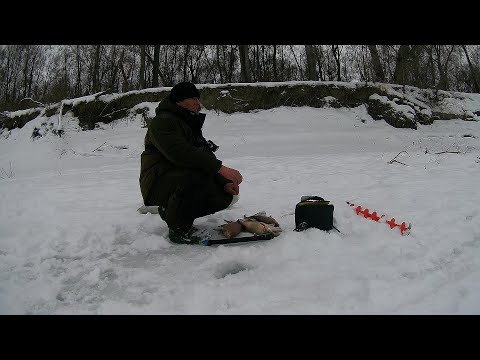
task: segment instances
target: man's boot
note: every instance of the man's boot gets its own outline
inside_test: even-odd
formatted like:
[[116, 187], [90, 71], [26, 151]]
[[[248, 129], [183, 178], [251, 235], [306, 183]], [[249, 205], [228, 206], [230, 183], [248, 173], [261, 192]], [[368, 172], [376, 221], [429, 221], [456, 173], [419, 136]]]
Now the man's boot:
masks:
[[200, 229], [192, 226], [190, 227], [183, 227], [169, 228], [169, 237], [172, 242], [180, 244], [190, 244], [194, 245], [201, 244], [202, 241], [206, 240], [210, 240], [212, 237], [208, 230]]

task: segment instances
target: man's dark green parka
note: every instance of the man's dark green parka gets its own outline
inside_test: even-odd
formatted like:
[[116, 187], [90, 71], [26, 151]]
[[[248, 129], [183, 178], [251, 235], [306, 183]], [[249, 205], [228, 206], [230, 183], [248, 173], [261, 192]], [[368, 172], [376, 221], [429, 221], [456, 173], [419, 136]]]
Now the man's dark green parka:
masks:
[[[159, 205], [148, 203], [148, 195], [153, 186], [163, 176], [169, 172], [183, 170], [202, 171], [208, 173], [213, 173], [216, 181], [223, 185], [230, 182], [218, 173], [222, 163], [209, 148], [201, 130], [205, 119], [206, 114], [200, 113], [196, 114], [169, 101], [167, 96], [155, 110], [156, 115], [150, 122], [144, 141], [145, 149], [141, 155], [140, 188], [145, 205]], [[164, 184], [165, 189], [171, 188], [168, 184]]]

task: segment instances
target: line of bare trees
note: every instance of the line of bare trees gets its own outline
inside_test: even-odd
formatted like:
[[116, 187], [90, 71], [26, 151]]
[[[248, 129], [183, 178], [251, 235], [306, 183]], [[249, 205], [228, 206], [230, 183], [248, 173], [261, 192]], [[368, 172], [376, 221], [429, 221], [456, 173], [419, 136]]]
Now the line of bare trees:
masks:
[[310, 80], [331, 81], [371, 81], [411, 85], [415, 87], [480, 93], [480, 45], [474, 45], [8, 45], [0, 46], [0, 111], [13, 110], [31, 106], [32, 102], [40, 104], [54, 103], [64, 99], [93, 94], [103, 91], [112, 92], [122, 92], [160, 86], [171, 86], [180, 81], [188, 80], [195, 83], [274, 82]]

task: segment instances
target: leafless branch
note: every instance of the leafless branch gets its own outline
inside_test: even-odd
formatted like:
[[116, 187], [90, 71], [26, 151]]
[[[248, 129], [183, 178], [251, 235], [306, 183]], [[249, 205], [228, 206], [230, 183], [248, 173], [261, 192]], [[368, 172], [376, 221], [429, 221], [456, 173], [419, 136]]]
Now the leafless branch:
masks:
[[104, 142], [104, 143], [92, 151], [93, 152], [97, 150], [106, 144], [108, 142]]
[[[3, 167], [2, 169], [1, 167], [0, 178], [2, 179], [9, 178], [13, 178], [14, 176], [13, 170], [12, 167], [12, 162], [10, 162], [10, 168], [8, 174]], [[2, 173], [6, 175], [4, 177], [1, 172], [4, 172]]]
[[121, 109], [115, 110], [105, 115], [102, 116], [105, 117], [111, 116], [111, 115], [121, 111], [128, 110], [128, 108], [123, 108]]
[[458, 154], [461, 152], [457, 151], [443, 151], [434, 153], [435, 154], [452, 153]]
[[401, 162], [395, 159], [402, 153], [404, 153], [409, 154], [405, 151], [402, 151], [398, 153], [394, 158], [387, 162], [390, 164], [393, 164], [391, 163], [396, 162], [406, 166], [408, 166], [408, 165]]
[[45, 104], [41, 103], [42, 102], [37, 101], [30, 97], [26, 97], [21, 100], [19, 101], [21, 102], [25, 100], [25, 101], [28, 100], [29, 100], [34, 103], [43, 107], [45, 107]]

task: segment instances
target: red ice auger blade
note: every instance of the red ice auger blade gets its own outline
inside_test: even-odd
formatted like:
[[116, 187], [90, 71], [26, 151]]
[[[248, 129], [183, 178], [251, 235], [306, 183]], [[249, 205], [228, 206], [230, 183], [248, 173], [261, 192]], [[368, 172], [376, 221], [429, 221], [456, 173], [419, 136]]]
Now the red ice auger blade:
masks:
[[395, 218], [384, 215], [379, 216], [376, 211], [370, 213], [370, 210], [361, 206], [356, 205], [347, 201], [350, 206], [353, 207], [356, 214], [365, 218], [370, 219], [376, 222], [380, 222], [386, 224], [392, 229], [398, 228], [402, 236], [403, 235], [409, 235], [411, 228], [411, 223], [401, 222], [403, 223], [397, 223]]

